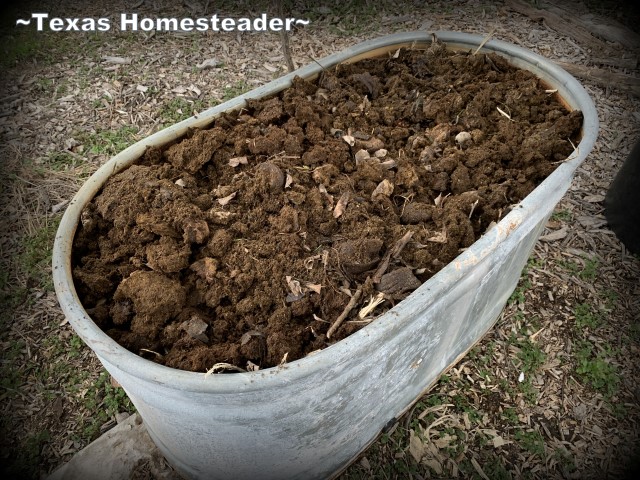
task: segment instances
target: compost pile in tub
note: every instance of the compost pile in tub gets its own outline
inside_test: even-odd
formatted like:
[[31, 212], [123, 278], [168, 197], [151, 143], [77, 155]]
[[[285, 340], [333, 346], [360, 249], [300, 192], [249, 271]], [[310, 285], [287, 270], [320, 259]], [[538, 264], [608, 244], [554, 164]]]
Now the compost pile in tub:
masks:
[[402, 49], [386, 58], [365, 60], [324, 71], [314, 82], [296, 78], [291, 87], [270, 98], [250, 100], [244, 109], [222, 115], [207, 129], [191, 131], [183, 140], [162, 148], [149, 148], [135, 164], [111, 178], [83, 212], [73, 248], [73, 275], [79, 297], [94, 321], [116, 341], [136, 354], [171, 367], [202, 372], [221, 362], [252, 370], [298, 359], [351, 335], [412, 292], [465, 249], [529, 193], [572, 152], [583, 120], [581, 111], [568, 112], [533, 74], [511, 67], [500, 56], [466, 52], [452, 53], [436, 42], [425, 50]]

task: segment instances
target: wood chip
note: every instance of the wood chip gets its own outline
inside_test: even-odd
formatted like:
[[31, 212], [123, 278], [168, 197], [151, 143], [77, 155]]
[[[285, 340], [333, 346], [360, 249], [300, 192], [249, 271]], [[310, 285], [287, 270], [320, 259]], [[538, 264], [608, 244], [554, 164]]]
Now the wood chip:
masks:
[[338, 218], [343, 214], [346, 208], [350, 198], [350, 193], [348, 192], [344, 192], [339, 199], [337, 203], [333, 212], [333, 217], [337, 219]]
[[549, 242], [560, 240], [566, 237], [568, 233], [568, 230], [566, 226], [563, 226], [563, 227], [557, 230], [544, 235], [539, 238], [540, 241]]
[[102, 58], [105, 63], [124, 64], [130, 64], [132, 60], [128, 57], [108, 56], [103, 56]]

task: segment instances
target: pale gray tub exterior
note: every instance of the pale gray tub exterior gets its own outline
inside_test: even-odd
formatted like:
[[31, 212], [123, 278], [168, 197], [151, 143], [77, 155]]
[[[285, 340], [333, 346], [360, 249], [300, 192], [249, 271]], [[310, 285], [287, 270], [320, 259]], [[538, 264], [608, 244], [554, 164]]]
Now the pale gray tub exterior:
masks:
[[[299, 70], [155, 134], [124, 150], [99, 169], [83, 186], [70, 203], [59, 226], [53, 252], [53, 275], [57, 296], [67, 318], [80, 337], [89, 345], [109, 372], [121, 384], [140, 413], [153, 439], [167, 458], [185, 477], [208, 479], [326, 478], [335, 475], [372, 441], [389, 421], [404, 412], [437, 378], [491, 328], [517, 283], [522, 269], [553, 208], [567, 190], [575, 170], [593, 148], [598, 132], [597, 114], [591, 98], [573, 77], [541, 56], [502, 41], [490, 40], [481, 50], [507, 56], [513, 65], [532, 71], [558, 92], [568, 105], [584, 113], [583, 139], [573, 153], [562, 165], [490, 231], [397, 306], [354, 335], [314, 355], [276, 368], [256, 372], [209, 376], [168, 368], [143, 359], [123, 348], [98, 328], [82, 307], [73, 286], [70, 263], [72, 241], [81, 211], [109, 176], [134, 162], [149, 145], [162, 145], [182, 136], [188, 128], [206, 126], [221, 112], [242, 106], [246, 99], [269, 95], [289, 86], [294, 75], [312, 77], [327, 68], [379, 48], [430, 42], [433, 36], [427, 31], [391, 35], [362, 43]], [[483, 37], [454, 32], [435, 32], [439, 39], [454, 48], [475, 49]]]

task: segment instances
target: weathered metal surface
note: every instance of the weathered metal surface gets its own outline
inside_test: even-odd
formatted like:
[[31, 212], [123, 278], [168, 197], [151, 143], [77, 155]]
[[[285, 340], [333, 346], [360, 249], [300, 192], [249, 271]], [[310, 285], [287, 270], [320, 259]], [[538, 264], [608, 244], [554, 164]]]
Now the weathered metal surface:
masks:
[[[241, 107], [247, 98], [258, 98], [288, 87], [295, 74], [307, 79], [338, 63], [395, 50], [399, 47], [431, 43], [431, 33], [413, 32], [388, 36], [365, 42], [335, 54], [155, 134], [124, 150], [93, 175], [70, 203], [61, 222], [54, 246], [53, 267], [55, 287], [62, 309], [77, 333], [94, 351], [111, 375], [122, 385], [143, 418], [150, 435], [169, 460], [185, 477], [213, 479], [326, 478], [336, 474], [370, 443], [390, 420], [400, 415], [450, 366], [469, 350], [494, 323], [516, 285], [522, 269], [551, 212], [569, 186], [575, 170], [591, 150], [598, 132], [598, 117], [591, 98], [574, 78], [547, 60], [531, 52], [500, 41], [490, 41], [482, 48], [507, 57], [512, 64], [532, 71], [558, 92], [569, 108], [582, 110], [584, 116], [583, 139], [570, 157], [507, 216], [455, 260], [391, 310], [352, 336], [314, 355], [279, 367], [256, 372], [209, 376], [173, 369], [147, 361], [119, 346], [95, 325], [79, 303], [72, 281], [70, 261], [72, 241], [82, 208], [89, 202], [109, 176], [134, 162], [149, 145], [162, 145], [182, 136], [188, 128], [207, 126], [220, 112]], [[435, 32], [450, 48], [475, 49], [483, 37], [452, 32]]]

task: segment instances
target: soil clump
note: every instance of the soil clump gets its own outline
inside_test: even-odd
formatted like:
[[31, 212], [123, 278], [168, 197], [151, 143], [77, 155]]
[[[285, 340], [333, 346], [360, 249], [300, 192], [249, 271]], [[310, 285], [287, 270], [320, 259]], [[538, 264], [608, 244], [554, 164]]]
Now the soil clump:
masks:
[[[78, 295], [89, 314], [113, 339], [136, 354], [174, 368], [202, 372], [221, 362], [247, 369], [266, 368], [297, 359], [347, 337], [408, 295], [465, 249], [528, 194], [572, 152], [582, 124], [581, 111], [568, 112], [532, 73], [514, 68], [499, 56], [449, 51], [437, 42], [425, 50], [402, 49], [394, 56], [337, 66], [312, 82], [296, 78], [291, 87], [271, 98], [250, 100], [244, 109], [221, 115], [209, 128], [190, 132], [185, 139], [163, 148], [149, 148], [136, 164], [113, 176], [84, 210], [74, 243], [73, 272]], [[358, 291], [358, 302], [329, 339], [326, 333]]]

